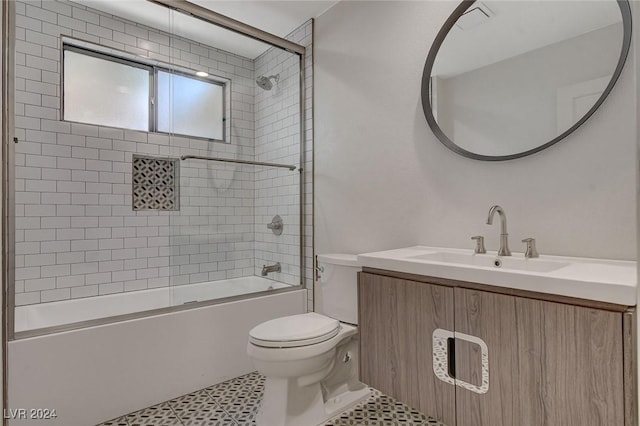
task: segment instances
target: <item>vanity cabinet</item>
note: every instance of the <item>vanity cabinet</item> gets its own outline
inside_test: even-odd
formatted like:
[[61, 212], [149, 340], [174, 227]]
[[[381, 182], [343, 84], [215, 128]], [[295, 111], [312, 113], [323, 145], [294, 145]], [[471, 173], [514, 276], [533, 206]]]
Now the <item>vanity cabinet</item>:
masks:
[[[362, 381], [451, 426], [560, 426], [567, 425], [620, 426], [636, 424], [636, 405], [633, 331], [634, 318], [622, 309], [612, 310], [537, 299], [537, 293], [529, 295], [501, 294], [476, 284], [456, 282], [420, 277], [409, 279], [379, 271], [360, 273], [359, 298], [361, 345], [361, 377]], [[447, 378], [435, 373], [440, 358], [434, 353], [433, 332], [442, 329], [452, 335], [447, 348]], [[483, 366], [488, 369], [488, 388], [483, 388]], [[483, 344], [487, 355], [483, 364]]]
[[433, 349], [432, 344], [432, 332], [437, 329], [454, 329], [454, 289], [450, 288], [371, 274], [361, 273], [359, 287], [360, 370], [363, 382], [423, 412], [442, 420], [449, 426], [455, 425], [455, 388], [435, 377], [431, 366]]

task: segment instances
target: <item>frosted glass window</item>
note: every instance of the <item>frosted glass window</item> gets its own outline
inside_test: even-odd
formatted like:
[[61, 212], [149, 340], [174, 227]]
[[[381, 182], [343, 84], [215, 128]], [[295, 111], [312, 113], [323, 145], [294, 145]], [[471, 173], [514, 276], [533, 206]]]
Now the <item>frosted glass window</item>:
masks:
[[149, 131], [150, 70], [65, 49], [64, 54], [64, 120], [145, 131]]
[[158, 70], [157, 79], [158, 96], [157, 101], [157, 131], [220, 140], [224, 139], [223, 93], [224, 89], [222, 85], [197, 79]]
[[225, 141], [225, 92], [228, 88], [225, 83], [192, 77], [189, 70], [171, 71], [159, 64], [148, 64], [117, 57], [74, 46], [64, 46], [64, 120], [151, 132], [161, 132], [220, 141]]

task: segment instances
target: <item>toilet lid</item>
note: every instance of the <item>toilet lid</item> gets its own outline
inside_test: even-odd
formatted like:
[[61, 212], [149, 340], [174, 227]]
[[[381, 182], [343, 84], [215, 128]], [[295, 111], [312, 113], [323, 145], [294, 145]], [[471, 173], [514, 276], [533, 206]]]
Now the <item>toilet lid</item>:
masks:
[[267, 321], [253, 328], [249, 334], [249, 339], [252, 344], [265, 347], [281, 347], [279, 348], [304, 346], [319, 343], [327, 340], [338, 334], [339, 328], [339, 321], [316, 313], [308, 313], [304, 314], [283, 317]]

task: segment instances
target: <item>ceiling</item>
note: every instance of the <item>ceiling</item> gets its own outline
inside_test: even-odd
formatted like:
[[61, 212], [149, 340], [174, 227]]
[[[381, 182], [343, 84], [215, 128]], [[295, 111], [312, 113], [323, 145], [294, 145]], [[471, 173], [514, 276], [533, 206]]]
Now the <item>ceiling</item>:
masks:
[[[271, 46], [189, 16], [172, 11], [162, 6], [143, 0], [74, 0], [83, 5], [179, 36], [243, 56], [253, 60]], [[205, 0], [191, 0], [196, 4], [281, 37], [285, 37], [305, 22], [320, 15], [334, 5], [337, 1], [314, 0], [304, 1], [271, 1], [241, 0], [227, 1]]]
[[312, 18], [318, 17], [339, 1], [333, 1], [302, 0], [292, 1], [262, 0], [261, 1], [249, 0], [219, 1], [215, 0], [191, 0], [191, 2], [247, 24], [279, 36], [283, 38], [305, 22]]

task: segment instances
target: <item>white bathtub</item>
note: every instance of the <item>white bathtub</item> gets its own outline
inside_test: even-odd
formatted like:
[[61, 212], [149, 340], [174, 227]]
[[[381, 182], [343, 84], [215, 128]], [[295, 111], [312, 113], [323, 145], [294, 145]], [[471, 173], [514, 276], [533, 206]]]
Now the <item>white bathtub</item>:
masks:
[[[8, 409], [29, 408], [55, 409], [58, 418], [46, 421], [33, 419], [11, 420], [12, 425], [89, 426], [208, 386], [254, 370], [246, 351], [249, 330], [260, 323], [278, 317], [306, 312], [307, 290], [295, 288], [290, 291], [276, 291], [239, 299], [148, 316], [10, 341], [8, 345]], [[173, 297], [173, 302], [190, 302], [196, 294], [209, 299], [218, 293], [216, 288], [232, 284], [234, 291], [242, 287], [249, 289], [264, 289], [259, 285], [264, 279], [233, 281], [165, 290], [165, 297]], [[84, 313], [95, 315], [100, 308], [90, 303], [110, 300], [109, 309], [135, 306], [130, 297], [143, 296], [147, 291], [139, 292], [57, 303], [61, 307], [70, 307], [74, 303], [82, 305]], [[35, 326], [54, 325], [50, 317], [48, 321]], [[112, 315], [115, 311], [100, 311], [100, 315]], [[267, 279], [270, 286], [279, 284]], [[66, 317], [62, 322], [73, 320]], [[231, 294], [225, 291], [223, 297]]]
[[38, 304], [15, 307], [15, 331], [19, 332], [76, 323], [91, 320], [135, 313], [191, 303], [224, 298], [289, 287], [289, 285], [257, 276], [250, 276], [225, 280], [145, 290]]

